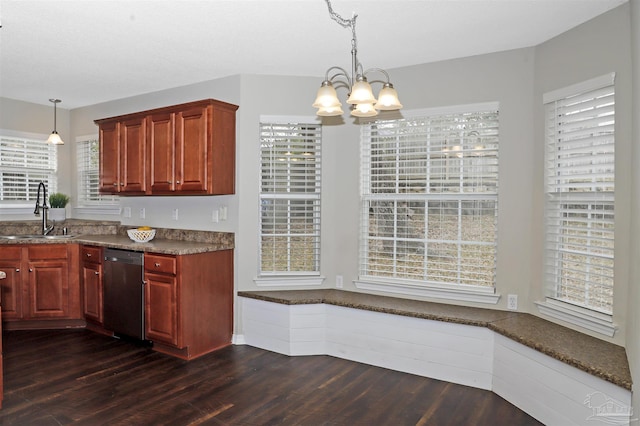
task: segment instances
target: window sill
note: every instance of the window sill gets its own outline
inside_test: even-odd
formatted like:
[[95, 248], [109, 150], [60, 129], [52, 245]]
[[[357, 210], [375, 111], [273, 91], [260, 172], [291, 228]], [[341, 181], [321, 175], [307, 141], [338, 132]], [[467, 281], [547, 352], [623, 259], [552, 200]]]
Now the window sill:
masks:
[[384, 281], [364, 280], [357, 280], [353, 282], [358, 289], [405, 295], [426, 297], [447, 300], [473, 302], [489, 304], [496, 304], [501, 296], [495, 293], [495, 288], [475, 287], [467, 287], [455, 288], [454, 286], [448, 287], [441, 287]]
[[259, 287], [302, 287], [321, 286], [325, 278], [326, 277], [321, 276], [281, 276], [263, 276], [254, 278], [255, 284]]
[[605, 335], [609, 337], [613, 337], [618, 327], [614, 324], [610, 315], [594, 312], [587, 309], [552, 299], [547, 298], [545, 302], [535, 302], [540, 313], [595, 332]]

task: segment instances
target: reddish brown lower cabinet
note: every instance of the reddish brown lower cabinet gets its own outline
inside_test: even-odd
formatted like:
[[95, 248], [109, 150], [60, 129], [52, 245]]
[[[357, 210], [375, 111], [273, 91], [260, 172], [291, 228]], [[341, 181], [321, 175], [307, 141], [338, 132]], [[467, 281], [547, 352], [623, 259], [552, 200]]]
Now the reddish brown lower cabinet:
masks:
[[4, 311], [2, 317], [7, 329], [24, 328], [41, 328], [51, 321], [58, 321], [57, 326], [83, 326], [80, 305], [79, 272], [78, 267], [79, 248], [77, 244], [34, 244], [32, 245], [8, 245], [0, 246], [0, 268], [6, 272], [7, 278], [0, 281], [0, 298]]
[[144, 261], [145, 297], [145, 331], [147, 339], [153, 341], [153, 349], [184, 359], [189, 360], [221, 348], [231, 344], [233, 317], [233, 249], [212, 252], [186, 255], [167, 255], [146, 253]]
[[81, 246], [81, 257], [82, 261], [81, 268], [81, 278], [83, 315], [88, 322], [92, 322], [100, 326], [103, 326], [103, 283], [102, 248], [93, 246]]

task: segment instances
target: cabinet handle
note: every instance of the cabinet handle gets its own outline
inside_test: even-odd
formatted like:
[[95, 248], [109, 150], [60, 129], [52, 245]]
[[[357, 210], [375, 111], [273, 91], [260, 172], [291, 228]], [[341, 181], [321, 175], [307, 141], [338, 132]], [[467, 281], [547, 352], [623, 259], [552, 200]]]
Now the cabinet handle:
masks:
[[155, 266], [157, 268], [161, 267], [160, 266], [160, 263], [157, 263], [156, 261]]

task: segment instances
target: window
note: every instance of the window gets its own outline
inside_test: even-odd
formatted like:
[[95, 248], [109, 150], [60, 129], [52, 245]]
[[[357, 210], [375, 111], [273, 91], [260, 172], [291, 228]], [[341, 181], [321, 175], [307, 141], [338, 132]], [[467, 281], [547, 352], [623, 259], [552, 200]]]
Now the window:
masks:
[[494, 292], [495, 282], [498, 182], [498, 112], [496, 103], [425, 112], [417, 116], [401, 120], [377, 121], [363, 126], [362, 141], [361, 199], [362, 205], [360, 255], [360, 280], [403, 283], [406, 288], [438, 287], [473, 292]]
[[260, 215], [261, 219], [260, 246], [260, 275], [319, 275], [320, 229], [321, 125], [313, 123], [286, 123], [268, 122], [260, 123], [261, 165]]
[[118, 196], [110, 195], [101, 195], [99, 192], [99, 142], [97, 136], [79, 137], [77, 141], [78, 193], [78, 206], [84, 206], [106, 204], [112, 204], [116, 202]]
[[545, 95], [546, 123], [546, 250], [545, 261], [547, 294], [549, 298], [600, 313], [612, 314], [613, 308], [614, 274], [614, 138], [615, 108], [613, 74]]
[[38, 186], [41, 181], [45, 183], [49, 194], [57, 191], [57, 153], [56, 146], [46, 143], [47, 136], [32, 135], [31, 137], [24, 137], [8, 135], [4, 132], [0, 139], [0, 200], [4, 202], [35, 201]]

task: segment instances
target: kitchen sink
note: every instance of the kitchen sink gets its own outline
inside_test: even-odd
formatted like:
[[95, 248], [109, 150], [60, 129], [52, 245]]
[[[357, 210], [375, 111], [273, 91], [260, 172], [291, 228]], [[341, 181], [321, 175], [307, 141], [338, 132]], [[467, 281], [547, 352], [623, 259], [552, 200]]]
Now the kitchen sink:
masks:
[[34, 235], [0, 235], [0, 239], [11, 240], [37, 239], [48, 239], [52, 240], [65, 239], [69, 239], [75, 237], [75, 235], [41, 235], [38, 234]]

